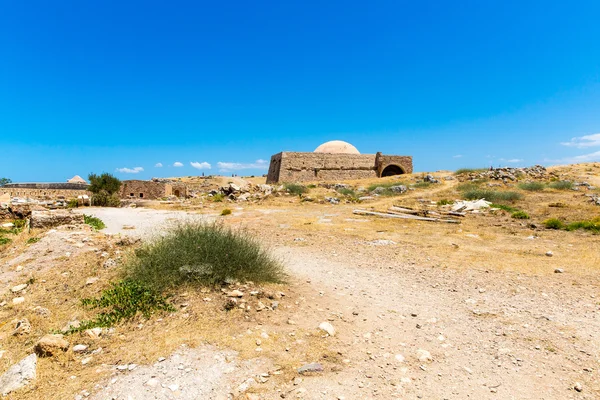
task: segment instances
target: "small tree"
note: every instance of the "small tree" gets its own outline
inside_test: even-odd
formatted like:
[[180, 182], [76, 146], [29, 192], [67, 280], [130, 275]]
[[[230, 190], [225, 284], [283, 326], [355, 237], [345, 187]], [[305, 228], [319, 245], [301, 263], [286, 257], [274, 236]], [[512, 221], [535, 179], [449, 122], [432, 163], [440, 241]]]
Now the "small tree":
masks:
[[12, 183], [12, 180], [8, 178], [0, 178], [0, 187], [1, 187], [7, 184]]
[[92, 198], [92, 205], [101, 206], [118, 207], [120, 203], [118, 192], [119, 192], [121, 186], [121, 182], [119, 179], [108, 173], [102, 173], [101, 175], [91, 174], [88, 175], [88, 179], [90, 183], [88, 190], [93, 193]]
[[92, 173], [88, 175], [88, 179], [90, 183], [88, 190], [91, 192], [96, 194], [102, 192], [100, 191], [105, 191], [107, 194], [112, 195], [118, 192], [121, 186], [121, 181], [117, 178], [111, 174], [107, 173], [102, 173], [101, 175], [97, 175]]

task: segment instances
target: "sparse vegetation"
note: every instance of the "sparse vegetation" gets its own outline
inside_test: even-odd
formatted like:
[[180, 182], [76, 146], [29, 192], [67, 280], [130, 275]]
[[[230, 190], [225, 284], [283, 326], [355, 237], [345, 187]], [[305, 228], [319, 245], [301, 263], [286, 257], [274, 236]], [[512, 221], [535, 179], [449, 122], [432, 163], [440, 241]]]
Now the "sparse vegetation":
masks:
[[454, 204], [454, 201], [447, 199], [442, 199], [436, 202], [438, 206], [449, 205]]
[[214, 194], [211, 198], [213, 202], [222, 202], [224, 200], [225, 196], [223, 193], [216, 193], [218, 194]]
[[417, 188], [427, 188], [431, 186], [433, 184], [430, 182], [426, 182], [422, 181], [424, 182], [418, 182], [414, 184], [411, 185], [412, 187]]
[[31, 244], [39, 242], [40, 238], [38, 237], [32, 237], [27, 240], [27, 244]]
[[383, 183], [384, 182], [380, 183], [373, 184], [368, 187], [368, 191], [371, 192], [377, 188], [380, 187], [387, 189], [394, 186], [402, 185], [409, 186], [404, 182], [391, 182]]
[[356, 197], [356, 195], [355, 191], [349, 188], [340, 188], [336, 190], [339, 193], [345, 196], [354, 197]]
[[520, 193], [509, 191], [500, 191], [484, 189], [474, 189], [463, 192], [463, 198], [470, 200], [484, 199], [493, 202], [504, 201], [509, 202], [513, 202], [519, 200], [523, 197]]
[[82, 304], [91, 309], [104, 309], [94, 319], [82, 322], [79, 327], [71, 329], [68, 333], [72, 333], [96, 327], [110, 327], [124, 320], [129, 320], [140, 314], [146, 318], [158, 311], [175, 311], [174, 307], [168, 303], [166, 298], [156, 291], [141, 282], [129, 279], [115, 283], [108, 289], [104, 290], [99, 298], [90, 298], [82, 299]]
[[5, 245], [11, 242], [12, 240], [12, 239], [4, 237], [5, 236], [0, 236], [0, 245]]
[[89, 225], [96, 230], [100, 230], [106, 228], [106, 226], [102, 220], [96, 217], [84, 214], [84, 222]]
[[285, 183], [284, 186], [287, 192], [299, 196], [308, 192], [310, 190], [305, 186], [300, 184], [294, 183]]
[[514, 211], [511, 216], [515, 219], [530, 219], [530, 215], [523, 211]]
[[227, 208], [225, 209], [223, 209], [220, 215], [222, 216], [226, 216], [232, 214], [232, 210]]
[[504, 204], [499, 204], [493, 203], [489, 206], [492, 208], [497, 208], [511, 213], [519, 211], [518, 209]]
[[545, 220], [543, 223], [546, 228], [551, 229], [563, 229], [564, 227], [565, 226], [563, 222], [556, 218], [552, 218]]
[[455, 171], [455, 175], [459, 175], [471, 173], [479, 173], [484, 172], [488, 170], [488, 168], [474, 168], [476, 169], [470, 168], [461, 168]]
[[67, 204], [67, 208], [77, 208], [79, 204], [77, 199], [70, 199]]
[[263, 249], [257, 240], [244, 230], [235, 231], [221, 224], [215, 223], [187, 222], [176, 226], [164, 235], [141, 247], [127, 265], [128, 272], [133, 279], [140, 281], [159, 291], [167, 290], [183, 284], [217, 285], [228, 281], [279, 282], [283, 279], [282, 264]]
[[543, 191], [545, 187], [544, 183], [540, 182], [523, 182], [518, 185], [519, 188], [523, 190], [530, 191]]
[[1, 187], [7, 184], [12, 183], [12, 180], [8, 178], [3, 177], [1, 178], [0, 179], [0, 187]]
[[574, 182], [562, 180], [564, 181], [560, 181], [550, 182], [548, 185], [550, 188], [558, 190], [571, 190], [573, 187], [573, 183]]
[[568, 231], [572, 231], [581, 229], [590, 231], [594, 233], [600, 233], [600, 217], [598, 217], [588, 221], [581, 221], [573, 222], [568, 224], [565, 229]]

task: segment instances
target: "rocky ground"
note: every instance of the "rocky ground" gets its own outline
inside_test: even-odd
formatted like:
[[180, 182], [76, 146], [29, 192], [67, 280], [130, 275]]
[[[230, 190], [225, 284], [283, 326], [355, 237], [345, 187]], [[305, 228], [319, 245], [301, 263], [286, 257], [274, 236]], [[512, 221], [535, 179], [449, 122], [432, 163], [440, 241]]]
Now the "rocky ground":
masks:
[[[238, 398], [261, 399], [291, 398], [320, 399], [600, 399], [600, 321], [599, 236], [583, 232], [549, 231], [536, 227], [537, 221], [522, 222], [502, 213], [468, 214], [458, 226], [419, 221], [386, 220], [353, 215], [354, 205], [302, 203], [284, 198], [268, 205], [213, 204], [195, 212], [142, 209], [85, 209], [105, 221], [108, 233], [147, 239], [170, 223], [191, 218], [221, 219], [226, 224], [251, 230], [283, 260], [290, 280], [275, 290], [276, 297], [253, 298], [253, 286], [235, 286], [222, 293], [183, 293], [172, 300], [181, 310], [173, 315], [139, 322], [102, 333], [100, 338], [72, 337], [68, 357], [38, 360], [38, 391], [22, 392], [25, 399], [44, 393], [46, 398], [143, 399], [217, 399]], [[45, 236], [22, 254], [3, 255], [2, 282], [6, 290], [24, 280], [14, 269], [19, 265], [64, 269], [48, 250], [78, 258], [90, 253], [101, 262], [119, 257], [118, 236], [90, 236], [89, 232], [58, 230]], [[520, 207], [542, 214], [550, 210], [544, 205], [559, 199], [579, 208], [563, 211], [576, 215], [587, 205], [581, 195], [559, 194], [532, 194]], [[251, 314], [239, 310], [226, 314], [218, 307], [205, 311], [211, 304], [225, 300], [232, 289], [240, 291], [239, 299], [252, 306]], [[50, 366], [66, 369], [63, 390], [53, 397], [51, 386], [39, 379], [60, 381], [49, 372]], [[99, 282], [87, 285], [87, 270], [77, 286], [88, 292], [110, 279], [98, 271]], [[32, 309], [44, 300], [26, 288], [23, 296]], [[446, 185], [413, 195], [415, 202], [448, 189]], [[218, 217], [222, 206], [232, 207], [233, 215]], [[68, 320], [76, 311], [74, 304], [62, 319]], [[8, 305], [11, 315], [17, 315], [20, 306]], [[74, 352], [75, 343], [87, 346], [81, 353]], [[375, 204], [383, 209], [395, 199]], [[26, 260], [39, 257], [46, 262], [38, 263]], [[15, 355], [2, 371], [18, 360]]]

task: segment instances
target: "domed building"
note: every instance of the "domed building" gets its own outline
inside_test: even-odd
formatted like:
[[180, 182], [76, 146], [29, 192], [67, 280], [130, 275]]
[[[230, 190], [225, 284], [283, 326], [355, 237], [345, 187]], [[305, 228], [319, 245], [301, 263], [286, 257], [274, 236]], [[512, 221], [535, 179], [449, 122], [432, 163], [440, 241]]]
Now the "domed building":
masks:
[[312, 153], [304, 152], [282, 152], [272, 156], [266, 183], [293, 182], [334, 181], [373, 178], [413, 173], [412, 156], [384, 155], [379, 152], [375, 154], [361, 154], [356, 147], [349, 143], [338, 140], [333, 140], [319, 145]]

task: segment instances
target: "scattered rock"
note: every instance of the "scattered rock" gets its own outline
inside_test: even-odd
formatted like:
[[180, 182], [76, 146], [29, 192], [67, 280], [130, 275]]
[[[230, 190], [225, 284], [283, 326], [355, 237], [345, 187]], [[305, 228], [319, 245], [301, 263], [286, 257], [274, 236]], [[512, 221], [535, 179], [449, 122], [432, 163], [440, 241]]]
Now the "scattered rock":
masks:
[[11, 290], [13, 293], [17, 293], [20, 292], [26, 288], [27, 288], [28, 284], [24, 283], [24, 284], [17, 285], [11, 288]]
[[235, 297], [239, 298], [243, 297], [244, 293], [239, 290], [234, 290], [232, 291], [227, 293], [227, 297]]
[[556, 268], [554, 271], [554, 273], [564, 273], [564, 269], [560, 268]]
[[97, 282], [100, 279], [97, 277], [91, 277], [87, 279], [85, 284], [87, 285], [91, 285]]
[[335, 336], [336, 331], [334, 327], [328, 322], [322, 322], [319, 326], [318, 328], [323, 331], [324, 331], [331, 336]]
[[51, 356], [56, 354], [60, 351], [66, 351], [69, 347], [69, 342], [63, 338], [63, 334], [49, 334], [42, 337], [34, 347], [36, 353], [40, 356]]
[[38, 315], [45, 318], [50, 316], [51, 314], [50, 310], [46, 308], [39, 306], [35, 306], [37, 307], [34, 307], [33, 311]]
[[5, 396], [12, 392], [22, 388], [32, 383], [36, 378], [37, 355], [31, 354], [16, 364], [10, 367], [0, 378], [0, 393]]
[[576, 382], [574, 385], [574, 389], [578, 392], [582, 392], [583, 391], [583, 387], [581, 383], [580, 382]]
[[319, 363], [309, 363], [311, 364], [306, 364], [299, 368], [298, 368], [297, 372], [300, 374], [303, 374], [315, 372], [321, 372], [324, 370], [322, 365]]
[[547, 251], [545, 254], [546, 256], [551, 257], [553, 256], [553, 252], [551, 251]]
[[418, 349], [417, 352], [417, 356], [419, 360], [419, 361], [424, 362], [428, 361], [432, 361], [433, 359], [429, 351], [422, 349]]
[[25, 298], [23, 297], [15, 297], [17, 298], [13, 298], [12, 302], [14, 306], [15, 305], [21, 304], [25, 302]]
[[73, 347], [73, 352], [77, 353], [81, 353], [86, 351], [88, 348], [88, 346], [87, 345], [79, 344], [74, 346]]
[[14, 336], [19, 336], [29, 334], [31, 331], [31, 325], [27, 318], [26, 320], [26, 318], [16, 321], [14, 330], [12, 334]]

